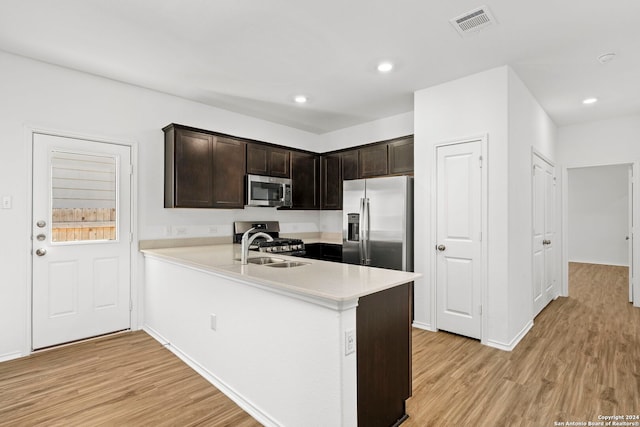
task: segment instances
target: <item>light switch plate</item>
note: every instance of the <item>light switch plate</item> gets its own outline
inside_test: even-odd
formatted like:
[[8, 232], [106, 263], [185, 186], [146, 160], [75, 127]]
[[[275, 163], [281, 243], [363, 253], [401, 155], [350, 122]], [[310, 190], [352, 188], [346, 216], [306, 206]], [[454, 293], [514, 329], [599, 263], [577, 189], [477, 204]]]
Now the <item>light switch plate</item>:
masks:
[[355, 340], [355, 331], [353, 330], [349, 330], [345, 331], [345, 355], [347, 355], [351, 354], [355, 352], [356, 345]]
[[210, 328], [215, 331], [217, 328], [217, 316], [214, 314], [210, 314]]

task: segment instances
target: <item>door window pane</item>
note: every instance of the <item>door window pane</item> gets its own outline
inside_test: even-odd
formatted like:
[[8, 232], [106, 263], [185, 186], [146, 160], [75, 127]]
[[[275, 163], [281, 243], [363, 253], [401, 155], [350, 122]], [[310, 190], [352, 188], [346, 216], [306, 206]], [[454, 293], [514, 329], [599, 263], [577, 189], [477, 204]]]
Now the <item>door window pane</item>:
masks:
[[116, 158], [112, 156], [95, 155], [53, 151], [51, 161], [51, 187], [52, 229], [52, 242], [102, 241], [107, 240], [117, 240], [117, 210], [117, 191]]

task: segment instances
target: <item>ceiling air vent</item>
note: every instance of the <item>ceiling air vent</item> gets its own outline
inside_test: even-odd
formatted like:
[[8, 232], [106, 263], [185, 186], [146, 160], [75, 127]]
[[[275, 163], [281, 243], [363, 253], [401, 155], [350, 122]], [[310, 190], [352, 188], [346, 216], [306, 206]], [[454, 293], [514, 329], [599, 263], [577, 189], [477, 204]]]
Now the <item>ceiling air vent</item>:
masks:
[[496, 22], [488, 8], [486, 6], [482, 6], [452, 19], [449, 21], [461, 36], [466, 36], [496, 24]]

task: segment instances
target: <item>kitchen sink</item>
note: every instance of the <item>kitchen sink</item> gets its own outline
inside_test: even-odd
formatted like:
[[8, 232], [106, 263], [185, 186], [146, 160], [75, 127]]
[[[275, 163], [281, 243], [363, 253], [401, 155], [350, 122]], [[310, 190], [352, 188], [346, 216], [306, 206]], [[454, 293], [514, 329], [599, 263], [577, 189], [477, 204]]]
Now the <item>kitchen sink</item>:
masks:
[[295, 261], [284, 261], [286, 262], [270, 263], [265, 264], [265, 266], [269, 267], [280, 268], [289, 268], [307, 265], [311, 264], [310, 263]]
[[281, 263], [285, 262], [283, 259], [270, 257], [256, 257], [254, 258], [248, 258], [247, 261], [249, 263], [263, 265], [271, 264], [276, 263]]

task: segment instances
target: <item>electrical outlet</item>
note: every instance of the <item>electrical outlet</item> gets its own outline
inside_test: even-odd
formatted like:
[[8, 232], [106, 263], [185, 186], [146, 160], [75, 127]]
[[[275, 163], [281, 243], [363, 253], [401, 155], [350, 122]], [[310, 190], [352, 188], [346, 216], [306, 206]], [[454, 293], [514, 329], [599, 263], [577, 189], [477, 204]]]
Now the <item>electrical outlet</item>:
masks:
[[355, 339], [356, 339], [354, 330], [347, 330], [349, 331], [345, 331], [345, 355], [348, 355], [354, 353], [356, 348], [356, 344]]

